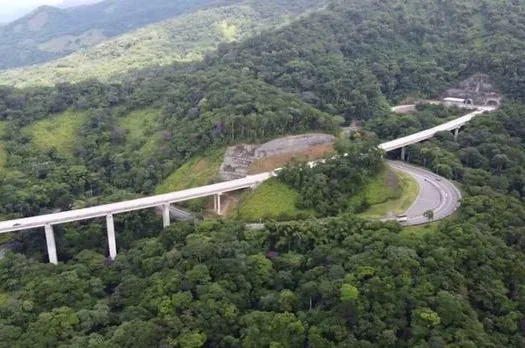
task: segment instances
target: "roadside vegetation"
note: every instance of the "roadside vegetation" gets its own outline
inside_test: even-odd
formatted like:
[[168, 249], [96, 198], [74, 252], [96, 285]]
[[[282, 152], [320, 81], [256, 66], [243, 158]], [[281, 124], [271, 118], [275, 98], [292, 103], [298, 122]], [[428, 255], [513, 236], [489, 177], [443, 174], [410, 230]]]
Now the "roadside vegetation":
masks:
[[383, 218], [391, 214], [397, 215], [407, 210], [416, 199], [419, 192], [419, 185], [411, 176], [401, 172], [385, 168], [384, 172], [377, 176], [368, 184], [364, 188], [362, 194], [370, 206], [363, 212], [358, 215], [364, 218]]
[[217, 174], [224, 157], [225, 149], [218, 149], [209, 152], [207, 155], [195, 156], [171, 174], [158, 185], [155, 190], [155, 193], [159, 194], [172, 192], [210, 184], [215, 181]]
[[467, 109], [463, 109], [453, 106], [451, 107], [443, 105], [423, 104], [417, 104], [415, 113], [401, 114], [392, 113], [383, 117], [374, 119], [367, 123], [365, 128], [372, 131], [378, 135], [381, 139], [388, 140], [394, 139], [415, 133], [419, 131], [437, 126], [446, 122], [464, 115], [472, 111]]
[[263, 183], [253, 191], [248, 191], [243, 194], [236, 209], [232, 212], [234, 217], [243, 221], [254, 222], [273, 220], [287, 221], [314, 215], [314, 210], [304, 210], [297, 208], [297, 200], [299, 197], [299, 193], [285, 184], [274, 178]]
[[[374, 219], [379, 219], [391, 214], [399, 214], [407, 210], [415, 200], [419, 191], [419, 187], [416, 181], [410, 176], [400, 172], [391, 170], [386, 166], [376, 175], [358, 192], [349, 198], [349, 207], [357, 207], [366, 202], [366, 210], [358, 214], [361, 218]], [[298, 191], [289, 187], [276, 179], [271, 179], [263, 184], [253, 191], [248, 191], [242, 196], [234, 216], [244, 221], [267, 221], [272, 220], [285, 221], [316, 216], [315, 209], [306, 210], [297, 208], [300, 196]]]

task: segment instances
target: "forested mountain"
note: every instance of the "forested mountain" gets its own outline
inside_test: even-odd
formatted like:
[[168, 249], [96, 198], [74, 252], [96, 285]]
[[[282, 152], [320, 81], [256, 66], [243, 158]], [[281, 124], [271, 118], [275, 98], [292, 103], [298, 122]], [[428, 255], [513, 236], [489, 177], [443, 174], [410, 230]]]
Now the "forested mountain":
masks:
[[205, 54], [217, 48], [219, 44], [242, 40], [266, 30], [273, 29], [288, 24], [299, 16], [321, 7], [324, 1], [296, 1], [270, 0], [264, 1], [240, 0], [230, 1], [215, 1], [216, 6], [210, 6], [154, 24], [106, 41], [93, 47], [44, 64], [33, 66], [0, 71], [0, 84], [17, 86], [52, 85], [62, 82], [76, 82], [91, 78], [104, 81], [115, 80], [118, 76], [149, 66], [164, 66], [179, 62], [190, 62], [202, 60]]
[[160, 231], [160, 218], [151, 212], [118, 215], [116, 221], [119, 255], [113, 263], [105, 258], [107, 250], [103, 220], [55, 227], [60, 266], [37, 263], [46, 257], [44, 234], [40, 230], [17, 234], [20, 254], [8, 253], [0, 262], [0, 345], [11, 347], [442, 347], [523, 347], [525, 343], [525, 171], [525, 122], [524, 62], [521, 56], [525, 43], [525, 1], [461, 0], [430, 2], [423, 0], [337, 0], [287, 26], [238, 43], [224, 43], [203, 61], [141, 70], [107, 83], [93, 80], [27, 89], [0, 88], [0, 217], [5, 218], [34, 215], [150, 194], [163, 179], [193, 156], [232, 144], [263, 141], [280, 135], [319, 131], [337, 134], [341, 121], [362, 120], [367, 130], [384, 139], [439, 122], [457, 112], [438, 109], [406, 116], [390, 115], [388, 106], [409, 97], [434, 95], [477, 71], [490, 75], [505, 96], [504, 106], [496, 113], [480, 116], [456, 138], [445, 132], [433, 140], [407, 149], [409, 159], [460, 183], [465, 197], [455, 217], [429, 227], [402, 229], [398, 224], [365, 221], [354, 217], [345, 197], [358, 191], [355, 182], [366, 181], [380, 165], [380, 153], [370, 152], [356, 168], [349, 162], [327, 161], [327, 165], [304, 173], [290, 168], [280, 179], [299, 190], [301, 204], [328, 218], [268, 224], [262, 231], [246, 230], [243, 225], [225, 221], [175, 225]]
[[[79, 206], [124, 190], [135, 193], [151, 193], [162, 178], [194, 154], [212, 147], [242, 141], [258, 141], [280, 135], [312, 130], [336, 131], [336, 124], [341, 121], [377, 119], [388, 114], [388, 105], [411, 95], [429, 96], [444, 89], [452, 82], [475, 71], [485, 72], [492, 76], [508, 99], [524, 100], [519, 60], [514, 49], [524, 44], [520, 39], [521, 33], [505, 23], [520, 21], [521, 8], [490, 1], [482, 2], [478, 11], [473, 3], [466, 1], [435, 6], [419, 1], [409, 3], [393, 0], [368, 2], [340, 1], [332, 2], [325, 8], [274, 32], [268, 32], [240, 43], [225, 44], [200, 63], [179, 64], [165, 69], [149, 69], [123, 78], [124, 83], [104, 84], [89, 80], [76, 85], [60, 84], [54, 88], [18, 90], [4, 88], [0, 97], [3, 140], [0, 144], [0, 163], [4, 167], [2, 213], [29, 215], [52, 209]], [[71, 165], [78, 165], [90, 179], [73, 190], [74, 181], [63, 175]], [[61, 124], [64, 134], [61, 144], [50, 140], [54, 121]], [[130, 128], [129, 123], [138, 116], [130, 112], [142, 109], [151, 118]], [[293, 2], [282, 3], [277, 0], [272, 7], [262, 9], [301, 7]], [[502, 37], [513, 44], [496, 52], [493, 47]], [[48, 180], [50, 185], [47, 194], [36, 194], [35, 182], [45, 186]]]
[[153, 0], [149, 1], [127, 0], [106, 0], [94, 4], [63, 9], [49, 6], [42, 6], [29, 14], [7, 25], [0, 28], [0, 69], [24, 66], [43, 62], [66, 55], [79, 49], [92, 46], [109, 38], [155, 22], [218, 3], [236, 2], [232, 0]]
[[370, 111], [377, 107], [383, 97], [396, 102], [408, 95], [430, 96], [442, 90], [454, 81], [480, 71], [489, 73], [500, 86], [507, 97], [525, 98], [523, 83], [523, 60], [515, 53], [523, 50], [525, 44], [524, 31], [520, 29], [525, 19], [525, 12], [522, 2], [510, 3], [489, 0], [485, 1], [410, 2], [394, 1], [336, 1], [331, 3], [326, 11], [320, 12], [280, 30], [275, 34], [255, 38], [236, 45], [235, 49], [221, 50], [210, 61], [220, 65], [225, 64], [240, 69], [249, 69], [254, 76], [280, 88], [301, 94], [304, 100], [332, 113], [356, 114], [360, 118], [371, 117]]

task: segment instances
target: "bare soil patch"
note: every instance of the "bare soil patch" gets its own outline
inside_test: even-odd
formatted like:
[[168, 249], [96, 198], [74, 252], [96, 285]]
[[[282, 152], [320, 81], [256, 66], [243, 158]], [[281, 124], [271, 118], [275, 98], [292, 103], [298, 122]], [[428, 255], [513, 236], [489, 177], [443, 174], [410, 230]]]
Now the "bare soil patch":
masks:
[[333, 144], [323, 144], [319, 145], [315, 145], [305, 150], [297, 152], [284, 153], [279, 155], [258, 159], [248, 168], [248, 174], [257, 174], [266, 172], [282, 167], [293, 160], [304, 161], [310, 161], [320, 159], [326, 155], [326, 154], [334, 151]]

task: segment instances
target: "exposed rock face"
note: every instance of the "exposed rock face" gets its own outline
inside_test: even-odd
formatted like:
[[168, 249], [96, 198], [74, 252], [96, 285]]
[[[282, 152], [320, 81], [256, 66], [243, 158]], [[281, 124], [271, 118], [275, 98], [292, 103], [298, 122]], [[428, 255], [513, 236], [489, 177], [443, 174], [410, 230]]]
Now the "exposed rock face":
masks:
[[256, 160], [255, 153], [258, 146], [254, 145], [242, 144], [230, 147], [226, 151], [223, 162], [218, 173], [219, 179], [227, 181], [246, 177], [249, 166]]
[[335, 138], [333, 135], [323, 134], [306, 134], [276, 139], [261, 145], [253, 145], [243, 144], [230, 147], [227, 149], [224, 160], [219, 170], [218, 175], [221, 180], [232, 180], [245, 177], [251, 164], [256, 160], [262, 158], [275, 156], [288, 153], [304, 151], [313, 146], [332, 143]]
[[472, 99], [474, 105], [487, 106], [499, 106], [502, 98], [500, 94], [490, 81], [489, 75], [478, 73], [461, 82], [456, 86], [447, 90], [445, 97], [449, 97], [465, 99]]

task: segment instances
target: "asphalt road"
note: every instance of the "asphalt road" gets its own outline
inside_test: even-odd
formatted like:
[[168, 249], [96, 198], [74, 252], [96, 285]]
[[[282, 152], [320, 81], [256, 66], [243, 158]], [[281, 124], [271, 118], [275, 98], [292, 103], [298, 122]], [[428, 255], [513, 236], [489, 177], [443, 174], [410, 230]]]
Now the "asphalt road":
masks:
[[441, 220], [453, 214], [460, 204], [461, 194], [455, 185], [448, 180], [422, 168], [411, 165], [404, 162], [394, 161], [388, 161], [388, 165], [393, 168], [401, 171], [413, 177], [419, 185], [420, 189], [417, 198], [409, 209], [404, 214], [409, 220], [400, 224], [405, 225], [419, 225], [430, 221], [423, 215], [425, 211], [430, 210], [434, 211], [434, 221]]

